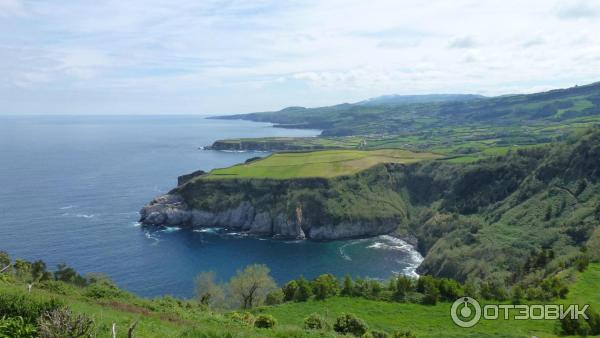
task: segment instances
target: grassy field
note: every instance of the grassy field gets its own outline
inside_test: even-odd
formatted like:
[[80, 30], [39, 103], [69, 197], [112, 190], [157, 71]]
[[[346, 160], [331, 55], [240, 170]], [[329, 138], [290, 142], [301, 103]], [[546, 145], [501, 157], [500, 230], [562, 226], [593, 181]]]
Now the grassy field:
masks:
[[221, 169], [215, 169], [202, 178], [208, 179], [217, 178], [272, 178], [281, 179], [305, 177], [332, 177], [353, 174], [380, 163], [412, 163], [423, 160], [434, 159], [442, 157], [431, 153], [418, 153], [396, 149], [383, 149], [372, 151], [350, 150], [333, 150], [309, 152], [287, 153], [278, 153], [257, 161]]
[[[497, 320], [483, 320], [471, 328], [461, 328], [454, 324], [450, 317], [450, 311], [451, 303], [439, 303], [434, 306], [385, 302], [362, 299], [341, 297], [335, 297], [320, 301], [311, 301], [304, 303], [288, 303], [274, 307], [268, 307], [258, 310], [275, 316], [281, 324], [289, 326], [301, 326], [303, 319], [312, 313], [318, 313], [332, 322], [340, 313], [351, 312], [366, 321], [370, 328], [390, 332], [403, 329], [409, 329], [419, 337], [533, 337], [558, 337], [559, 322], [555, 320], [505, 320], [501, 318]], [[564, 304], [588, 304], [594, 309], [600, 309], [600, 295], [598, 291], [598, 283], [600, 279], [600, 264], [596, 263], [590, 265], [587, 270], [579, 275], [576, 282], [571, 286], [567, 299], [557, 301]]]
[[[329, 298], [323, 301], [291, 302], [276, 306], [258, 308], [252, 311], [256, 314], [265, 313], [273, 315], [278, 323], [275, 329], [257, 329], [232, 320], [226, 313], [209, 312], [198, 307], [193, 303], [172, 298], [144, 299], [124, 293], [116, 293], [113, 297], [91, 298], [85, 289], [61, 283], [60, 293], [34, 288], [31, 296], [39, 298], [57, 298], [72, 309], [76, 313], [84, 313], [94, 319], [99, 337], [109, 336], [112, 324], [116, 324], [119, 336], [123, 336], [128, 327], [134, 322], [138, 322], [135, 331], [137, 337], [340, 337], [332, 331], [307, 331], [302, 328], [304, 319], [312, 313], [318, 313], [331, 323], [342, 313], [352, 313], [365, 321], [371, 329], [390, 332], [409, 329], [420, 338], [427, 337], [557, 337], [559, 333], [559, 325], [557, 320], [483, 320], [471, 328], [460, 328], [450, 320], [450, 311], [451, 303], [445, 302], [433, 306], [370, 300], [359, 298], [337, 297]], [[600, 308], [600, 295], [597, 291], [597, 286], [600, 279], [600, 263], [594, 263], [584, 272], [579, 274], [575, 283], [570, 286], [570, 291], [566, 299], [557, 302], [566, 304], [590, 304], [594, 310]], [[26, 288], [25, 284], [13, 284], [0, 281], [0, 294], [25, 293]]]

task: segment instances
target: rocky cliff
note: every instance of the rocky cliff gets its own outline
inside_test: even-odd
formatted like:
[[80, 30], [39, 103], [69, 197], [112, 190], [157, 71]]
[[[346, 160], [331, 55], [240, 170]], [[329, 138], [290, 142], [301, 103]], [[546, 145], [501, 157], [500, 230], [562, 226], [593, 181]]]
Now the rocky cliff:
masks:
[[182, 184], [168, 194], [156, 198], [142, 208], [140, 222], [146, 225], [159, 225], [193, 227], [221, 227], [256, 235], [277, 238], [328, 240], [372, 236], [393, 232], [405, 218], [406, 213], [401, 199], [396, 198], [382, 203], [382, 196], [377, 196], [375, 187], [388, 183], [384, 181], [368, 183], [375, 178], [364, 173], [354, 178], [281, 180], [219, 179], [205, 179], [201, 177], [182, 180]]
[[314, 150], [333, 149], [337, 149], [341, 147], [330, 146], [326, 146], [318, 144], [306, 142], [297, 142], [293, 139], [286, 140], [284, 141], [280, 140], [258, 139], [258, 141], [250, 140], [221, 140], [215, 141], [212, 145], [204, 147], [204, 149], [209, 150], [232, 151], [264, 151], [268, 152], [277, 151], [301, 151]]

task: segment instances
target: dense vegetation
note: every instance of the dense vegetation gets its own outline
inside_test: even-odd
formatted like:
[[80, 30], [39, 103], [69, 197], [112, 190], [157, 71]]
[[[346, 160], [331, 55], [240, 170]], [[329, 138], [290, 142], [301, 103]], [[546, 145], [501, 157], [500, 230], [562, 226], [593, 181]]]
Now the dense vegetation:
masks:
[[568, 140], [548, 146], [530, 147], [468, 163], [457, 163], [446, 160], [425, 161], [413, 164], [381, 164], [353, 175], [324, 179], [301, 179], [279, 180], [262, 179], [194, 180], [176, 189], [193, 208], [209, 210], [222, 210], [235, 207], [244, 202], [252, 204], [257, 210], [283, 215], [289, 219], [301, 219], [304, 225], [346, 224], [360, 220], [367, 226], [393, 222], [398, 225], [397, 235], [418, 238], [418, 248], [425, 257], [419, 271], [433, 276], [453, 278], [462, 282], [483, 282], [506, 288], [517, 283], [529, 293], [544, 294], [539, 286], [554, 279], [569, 280], [575, 269], [600, 255], [600, 233], [597, 229], [600, 221], [600, 183], [600, 130], [594, 129], [579, 133]]
[[[450, 304], [457, 296], [472, 295], [481, 300], [499, 301], [498, 295], [508, 292], [507, 302], [518, 304], [530, 302], [516, 287], [502, 291], [496, 290], [486, 295], [489, 290], [487, 285], [463, 284], [450, 279], [439, 279], [427, 276], [415, 279], [400, 275], [384, 281], [347, 277], [341, 280], [327, 273], [309, 281], [301, 277], [278, 288], [273, 282], [266, 266], [254, 265], [241, 270], [227, 283], [218, 283], [213, 273], [208, 272], [198, 275], [196, 297], [188, 301], [166, 296], [154, 299], [143, 299], [120, 289], [105, 276], [94, 274], [82, 276], [63, 264], [53, 272], [46, 271], [44, 262], [38, 261], [37, 271], [31, 268], [35, 263], [22, 260], [11, 261], [7, 254], [0, 253], [2, 264], [0, 276], [0, 337], [72, 337], [111, 336], [114, 331], [118, 336], [153, 337], [335, 337], [343, 335], [366, 337], [432, 337], [449, 336], [456, 337], [491, 336], [518, 337], [529, 336], [548, 337], [567, 334], [587, 335], [598, 333], [598, 314], [593, 310], [600, 307], [600, 297], [595, 290], [600, 274], [600, 265], [594, 262], [582, 272], [576, 272], [567, 292], [560, 292], [546, 300], [553, 303], [576, 304], [591, 304], [587, 321], [558, 320], [518, 321], [511, 320], [483, 321], [473, 328], [465, 329], [453, 325], [449, 314]], [[66, 274], [56, 273], [65, 270], [74, 272]]]

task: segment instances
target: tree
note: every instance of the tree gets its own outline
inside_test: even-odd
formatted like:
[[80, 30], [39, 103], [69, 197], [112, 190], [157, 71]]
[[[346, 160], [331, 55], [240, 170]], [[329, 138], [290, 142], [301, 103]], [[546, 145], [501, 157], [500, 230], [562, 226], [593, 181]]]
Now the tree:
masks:
[[1, 251], [0, 249], [0, 272], [3, 272], [9, 269], [10, 269], [11, 262], [10, 257], [5, 251]]
[[31, 276], [31, 263], [24, 260], [18, 259], [16, 259], [13, 267], [14, 267], [15, 272], [17, 277], [21, 280], [26, 280], [30, 278]]
[[308, 281], [303, 277], [299, 278], [297, 282], [298, 287], [294, 295], [294, 300], [299, 302], [306, 301], [312, 296], [312, 289], [309, 281]]
[[380, 294], [383, 289], [381, 285], [378, 281], [374, 280], [369, 280], [368, 283], [369, 288], [369, 292], [372, 297], [377, 298]]
[[229, 291], [232, 297], [238, 301], [241, 308], [248, 309], [263, 303], [267, 294], [277, 286], [270, 275], [270, 271], [268, 267], [264, 265], [255, 264], [247, 266], [243, 271], [238, 270], [235, 276], [232, 277], [228, 285]]
[[34, 262], [33, 262], [31, 266], [31, 274], [34, 281], [42, 281], [51, 279], [52, 276], [51, 273], [46, 270], [46, 265], [42, 260], [38, 260]]
[[454, 301], [465, 294], [461, 286], [457, 281], [450, 279], [444, 278], [439, 281], [439, 286], [440, 294], [442, 298], [448, 301]]
[[404, 275], [402, 275], [398, 277], [396, 281], [394, 295], [394, 299], [399, 300], [405, 300], [406, 296], [411, 289], [412, 287], [412, 280], [411, 278]]
[[511, 300], [512, 304], [516, 305], [521, 304], [523, 299], [525, 296], [524, 290], [519, 285], [515, 285], [512, 289], [512, 293]]
[[428, 285], [425, 289], [423, 301], [424, 304], [432, 305], [436, 305], [440, 295], [439, 289], [438, 288], [434, 286]]
[[369, 282], [361, 278], [356, 278], [354, 282], [354, 285], [352, 294], [355, 296], [360, 296], [365, 297], [369, 296]]
[[436, 305], [438, 300], [439, 300], [440, 294], [439, 288], [437, 286], [434, 279], [432, 278], [430, 279], [425, 279], [424, 281], [423, 288], [423, 292], [424, 296], [422, 300], [423, 304], [432, 305]]
[[203, 272], [198, 275], [195, 280], [196, 288], [195, 292], [196, 294], [196, 298], [200, 303], [205, 305], [211, 307], [223, 301], [224, 299], [224, 292], [222, 286], [216, 282], [216, 274], [212, 270], [207, 272]]
[[344, 279], [343, 286], [342, 291], [341, 289], [341, 294], [345, 296], [352, 296], [353, 292], [353, 283], [352, 278], [348, 275], [346, 275]]
[[76, 272], [73, 268], [67, 266], [66, 264], [62, 263], [63, 264], [58, 264], [57, 269], [54, 273], [55, 280], [61, 281], [73, 284], [80, 286], [84, 286], [87, 285], [87, 280]]
[[329, 274], [323, 274], [318, 277], [314, 280], [312, 289], [316, 299], [323, 300], [328, 297], [335, 296], [339, 291], [339, 285], [337, 279], [333, 275]]
[[266, 305], [275, 305], [280, 304], [284, 302], [284, 294], [282, 290], [283, 289], [278, 288], [268, 293], [265, 301]]
[[297, 281], [293, 280], [286, 283], [286, 284], [283, 288], [284, 297], [284, 301], [292, 301], [294, 298], [297, 288], [298, 290], [298, 286]]

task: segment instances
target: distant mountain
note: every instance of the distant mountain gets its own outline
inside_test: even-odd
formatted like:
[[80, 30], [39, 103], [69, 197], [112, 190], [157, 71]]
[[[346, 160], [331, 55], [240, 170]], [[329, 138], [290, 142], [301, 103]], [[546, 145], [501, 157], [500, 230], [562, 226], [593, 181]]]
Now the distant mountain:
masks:
[[476, 95], [422, 95], [404, 96], [394, 95], [375, 98], [353, 104], [346, 103], [327, 107], [313, 108], [290, 107], [280, 111], [245, 114], [216, 117], [224, 119], [242, 119], [263, 122], [271, 122], [283, 127], [317, 129], [322, 129], [325, 136], [339, 136], [383, 134], [392, 135], [411, 133], [418, 131], [435, 131], [442, 127], [457, 126], [486, 126], [521, 126], [554, 123], [596, 116], [600, 118], [600, 82], [593, 84], [532, 94], [491, 97], [484, 97]]
[[431, 94], [427, 95], [386, 95], [372, 98], [362, 101], [356, 103], [356, 105], [397, 105], [421, 103], [443, 102], [458, 101], [466, 101], [486, 98], [485, 96], [470, 94]]

